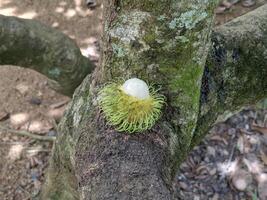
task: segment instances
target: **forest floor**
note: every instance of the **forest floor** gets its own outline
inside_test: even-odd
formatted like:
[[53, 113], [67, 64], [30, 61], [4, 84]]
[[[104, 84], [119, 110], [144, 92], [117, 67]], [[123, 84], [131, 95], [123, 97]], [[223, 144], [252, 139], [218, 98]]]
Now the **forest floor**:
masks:
[[[17, 132], [25, 131], [50, 138], [57, 135], [56, 125], [62, 116], [67, 104], [70, 99], [55, 92], [48, 87], [46, 78], [33, 71], [12, 66], [1, 66], [0, 71], [0, 200], [22, 200], [33, 199], [40, 191], [44, 178], [44, 172], [48, 165], [48, 161], [52, 146], [52, 141], [42, 141], [27, 137], [20, 136]], [[195, 148], [187, 159], [181, 166], [175, 185], [176, 189], [181, 191], [181, 199], [198, 200], [228, 200], [267, 199], [267, 110], [251, 108], [247, 108], [226, 121], [215, 126], [201, 144]], [[83, 54], [91, 59], [97, 64], [99, 56], [99, 41], [101, 33], [101, 16], [102, 8], [100, 0], [94, 9], [88, 9], [82, 0], [0, 0], [0, 14], [38, 20], [62, 31], [75, 40], [80, 47]], [[216, 25], [222, 24], [259, 6], [267, 1], [259, 0], [255, 7], [245, 8], [238, 4], [216, 17]]]

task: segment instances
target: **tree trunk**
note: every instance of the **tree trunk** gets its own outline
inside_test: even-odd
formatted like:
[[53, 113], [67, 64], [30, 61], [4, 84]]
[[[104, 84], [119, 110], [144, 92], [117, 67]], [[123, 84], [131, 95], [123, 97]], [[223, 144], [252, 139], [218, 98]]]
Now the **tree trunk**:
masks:
[[[217, 1], [213, 0], [201, 1], [197, 0], [143, 1], [114, 0], [105, 2], [103, 48], [101, 65], [92, 76], [86, 78], [74, 95], [73, 100], [60, 125], [59, 132], [61, 133], [55, 145], [45, 188], [42, 199], [173, 199], [172, 182], [179, 165], [187, 153], [189, 149], [196, 125], [198, 116], [201, 81], [206, 57], [208, 53], [210, 33], [213, 22], [213, 11]], [[162, 117], [152, 129], [136, 134], [130, 135], [115, 131], [113, 127], [107, 126], [105, 119], [98, 106], [97, 96], [99, 87], [108, 82], [117, 79], [127, 79], [131, 77], [137, 77], [162, 88], [160, 92], [168, 99]]]
[[33, 69], [43, 74], [52, 80], [49, 81], [51, 87], [61, 93], [66, 95], [71, 96], [75, 90], [88, 73], [92, 72], [94, 67], [87, 57], [82, 56], [79, 48], [75, 43], [75, 42], [61, 32], [49, 27], [34, 20], [21, 19], [14, 17], [7, 17], [0, 14], [0, 65], [14, 65]]
[[[217, 29], [213, 36], [213, 45], [205, 70], [204, 66], [209, 47], [209, 41], [214, 9], [216, 2], [212, 0], [190, 0], [151, 1], [105, 0], [105, 15], [102, 60], [101, 66], [91, 75], [87, 77], [76, 91], [66, 113], [60, 124], [59, 130], [60, 134], [55, 144], [46, 182], [41, 199], [176, 199], [172, 187], [172, 182], [179, 165], [191, 148], [203, 138], [207, 131], [225, 109], [234, 110], [245, 104], [252, 103], [267, 95], [266, 64], [266, 50], [267, 46], [266, 29], [266, 17], [266, 6], [248, 15], [235, 20]], [[118, 133], [112, 126], [108, 126], [103, 115], [98, 106], [98, 91], [103, 84], [118, 79], [126, 79], [132, 77], [137, 77], [162, 88], [160, 92], [168, 99], [162, 117], [152, 129], [136, 134]], [[258, 44], [261, 48], [257, 52], [253, 50]], [[246, 25], [254, 22], [256, 27]], [[259, 18], [255, 17], [255, 12], [259, 12]]]

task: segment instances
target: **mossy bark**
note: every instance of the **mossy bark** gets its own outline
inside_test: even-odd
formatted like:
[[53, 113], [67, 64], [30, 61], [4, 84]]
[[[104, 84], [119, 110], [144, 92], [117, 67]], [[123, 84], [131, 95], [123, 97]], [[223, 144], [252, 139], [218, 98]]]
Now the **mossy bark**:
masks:
[[[213, 10], [217, 1], [213, 0], [199, 1], [200, 0], [139, 1], [114, 0], [105, 2], [103, 48], [101, 65], [92, 76], [86, 78], [74, 95], [73, 100], [60, 125], [60, 134], [54, 149], [46, 185], [42, 195], [43, 199], [173, 199], [172, 182], [175, 174], [180, 163], [188, 151], [192, 139], [198, 116], [201, 81], [206, 57], [209, 47], [209, 40], [213, 19]], [[113, 127], [107, 126], [103, 115], [98, 108], [97, 93], [100, 87], [107, 82], [119, 79], [126, 79], [132, 77], [138, 77], [157, 87], [161, 87], [161, 92], [167, 99], [167, 103], [163, 111], [163, 116], [152, 129], [132, 135], [116, 132]]]
[[75, 90], [88, 73], [90, 73], [94, 68], [93, 64], [86, 57], [82, 56], [79, 48], [74, 41], [59, 31], [34, 20], [21, 19], [14, 17], [9, 17], [0, 15], [0, 65], [14, 65], [33, 69], [47, 76], [50, 80], [51, 87], [59, 92], [69, 96], [71, 96]]
[[215, 28], [212, 37], [212, 47], [208, 56], [202, 83], [202, 91], [200, 112], [198, 118], [197, 127], [191, 144], [191, 148], [198, 144], [213, 124], [217, 121], [223, 120], [227, 113], [240, 110], [243, 106], [253, 104], [267, 96], [267, 11], [267, 5], [264, 5], [259, 8], [222, 26]]

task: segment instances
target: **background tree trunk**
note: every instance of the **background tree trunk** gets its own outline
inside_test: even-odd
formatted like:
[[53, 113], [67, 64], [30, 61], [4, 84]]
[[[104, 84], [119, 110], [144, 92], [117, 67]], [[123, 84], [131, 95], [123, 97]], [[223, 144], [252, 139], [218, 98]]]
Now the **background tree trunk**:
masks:
[[[245, 104], [252, 103], [267, 95], [266, 88], [266, 40], [266, 19], [265, 6], [250, 14], [235, 20], [217, 29], [213, 36], [213, 47], [204, 72], [204, 65], [208, 51], [213, 9], [216, 2], [211, 0], [203, 1], [196, 0], [186, 1], [151, 1], [106, 1], [105, 6], [104, 40], [101, 65], [92, 75], [87, 77], [76, 91], [66, 113], [60, 124], [59, 130], [60, 134], [54, 148], [46, 184], [42, 195], [42, 199], [174, 199], [172, 188], [172, 181], [179, 165], [190, 149], [198, 142], [225, 109], [235, 110]], [[98, 108], [97, 93], [102, 84], [117, 78], [127, 79], [135, 76], [162, 87], [161, 93], [167, 97], [167, 103], [162, 117], [152, 129], [139, 134], [131, 135], [116, 132], [112, 127], [107, 126], [104, 117]], [[256, 53], [253, 49], [258, 45], [262, 46]], [[245, 25], [252, 23], [257, 27]], [[257, 11], [259, 18], [255, 17]]]
[[45, 75], [50, 79], [49, 83], [52, 88], [65, 95], [71, 96], [75, 90], [88, 73], [92, 72], [94, 67], [90, 60], [82, 55], [79, 48], [74, 41], [59, 31], [34, 20], [21, 19], [14, 17], [7, 17], [0, 14], [0, 65], [14, 65], [33, 69]]

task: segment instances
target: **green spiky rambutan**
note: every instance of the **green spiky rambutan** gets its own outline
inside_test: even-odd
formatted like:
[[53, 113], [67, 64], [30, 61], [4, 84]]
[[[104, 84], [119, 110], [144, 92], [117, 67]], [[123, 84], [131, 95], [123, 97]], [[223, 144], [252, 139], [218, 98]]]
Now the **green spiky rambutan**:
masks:
[[155, 123], [159, 118], [161, 114], [161, 109], [164, 103], [165, 99], [163, 95], [158, 94], [158, 91], [151, 86], [149, 88], [144, 81], [136, 78], [128, 79], [124, 84], [118, 83], [111, 83], [105, 86], [100, 90], [99, 95], [99, 103], [100, 107], [104, 114], [109, 124], [115, 126], [116, 131], [124, 131], [130, 133], [139, 132], [150, 129]]

